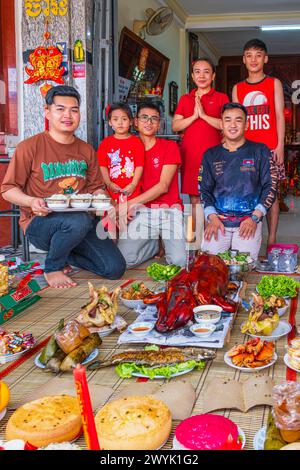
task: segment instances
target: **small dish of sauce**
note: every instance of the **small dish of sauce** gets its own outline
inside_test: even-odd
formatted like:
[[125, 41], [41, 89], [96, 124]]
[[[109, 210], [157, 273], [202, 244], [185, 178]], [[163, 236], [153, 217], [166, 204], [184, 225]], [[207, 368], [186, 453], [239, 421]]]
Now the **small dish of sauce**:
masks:
[[211, 335], [212, 335], [216, 328], [216, 326], [212, 324], [205, 324], [201, 325], [197, 324], [195, 324], [190, 327], [191, 334], [192, 332], [195, 336], [202, 337], [207, 337]]
[[154, 326], [155, 326], [154, 323], [148, 322], [136, 322], [138, 323], [134, 323], [128, 327], [129, 331], [133, 334], [139, 336], [144, 336], [153, 330]]

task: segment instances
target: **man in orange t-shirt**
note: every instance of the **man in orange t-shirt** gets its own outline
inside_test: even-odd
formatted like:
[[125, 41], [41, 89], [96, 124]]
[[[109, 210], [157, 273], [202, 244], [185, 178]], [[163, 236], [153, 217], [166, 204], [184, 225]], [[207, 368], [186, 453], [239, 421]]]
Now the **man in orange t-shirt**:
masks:
[[50, 130], [31, 137], [18, 145], [2, 184], [1, 191], [4, 199], [19, 206], [21, 210], [20, 225], [32, 244], [37, 248], [48, 252], [45, 262], [45, 277], [51, 288], [69, 288], [77, 285], [67, 274], [69, 263], [110, 279], [119, 279], [126, 269], [125, 261], [115, 244], [101, 230], [102, 225], [97, 223], [97, 219], [93, 219], [88, 212], [51, 212], [46, 205], [44, 198], [57, 194], [89, 193], [96, 194], [103, 192], [103, 184], [95, 151], [90, 145], [77, 138], [74, 134], [80, 124], [80, 96], [75, 88], [67, 86], [57, 86], [49, 90], [46, 96], [45, 114], [50, 123]]

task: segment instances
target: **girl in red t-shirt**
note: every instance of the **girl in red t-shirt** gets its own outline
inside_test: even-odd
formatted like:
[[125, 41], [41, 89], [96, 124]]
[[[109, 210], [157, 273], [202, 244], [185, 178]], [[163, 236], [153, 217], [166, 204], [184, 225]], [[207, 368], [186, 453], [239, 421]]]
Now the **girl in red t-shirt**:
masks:
[[130, 130], [133, 120], [132, 112], [128, 105], [122, 103], [118, 103], [111, 106], [108, 113], [108, 118], [109, 124], [114, 131], [114, 135], [106, 138], [101, 142], [98, 151], [98, 159], [101, 172], [111, 198], [119, 203], [120, 196], [125, 195], [129, 199], [133, 198], [139, 195], [141, 191], [140, 182], [143, 171], [145, 155], [145, 149], [143, 144], [139, 138], [130, 134]]
[[181, 148], [182, 165], [181, 170], [181, 192], [190, 196], [194, 220], [196, 220], [196, 210], [197, 206], [200, 202], [198, 184], [199, 171], [202, 161], [203, 155], [209, 148], [220, 144], [222, 139], [221, 128], [221, 112], [224, 105], [229, 102], [227, 95], [216, 91], [213, 87], [213, 82], [215, 78], [215, 67], [212, 61], [208, 58], [199, 58], [193, 64], [193, 70], [192, 77], [196, 87], [192, 92], [181, 97], [173, 121], [173, 128], [174, 132], [183, 132], [183, 138]]

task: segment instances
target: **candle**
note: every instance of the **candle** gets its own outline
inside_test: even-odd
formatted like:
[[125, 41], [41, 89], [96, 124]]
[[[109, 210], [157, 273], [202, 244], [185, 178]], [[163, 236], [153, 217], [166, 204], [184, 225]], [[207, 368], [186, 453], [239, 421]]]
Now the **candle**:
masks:
[[93, 412], [88, 386], [86, 376], [85, 368], [78, 364], [73, 372], [77, 395], [78, 400], [82, 417], [84, 435], [87, 447], [90, 450], [100, 450], [100, 448], [94, 420]]

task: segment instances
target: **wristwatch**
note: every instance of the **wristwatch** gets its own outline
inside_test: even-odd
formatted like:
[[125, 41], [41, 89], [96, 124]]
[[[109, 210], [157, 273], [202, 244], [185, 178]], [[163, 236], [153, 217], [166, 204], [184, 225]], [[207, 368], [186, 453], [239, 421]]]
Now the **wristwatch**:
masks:
[[258, 224], [260, 221], [261, 223], [261, 218], [254, 214], [253, 215], [252, 213], [251, 218], [254, 222]]

